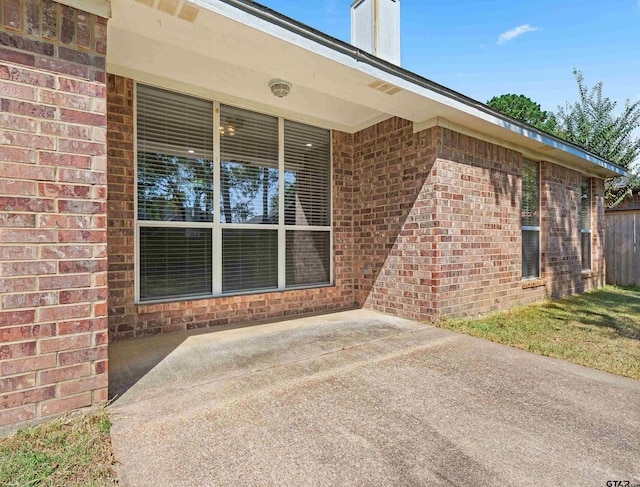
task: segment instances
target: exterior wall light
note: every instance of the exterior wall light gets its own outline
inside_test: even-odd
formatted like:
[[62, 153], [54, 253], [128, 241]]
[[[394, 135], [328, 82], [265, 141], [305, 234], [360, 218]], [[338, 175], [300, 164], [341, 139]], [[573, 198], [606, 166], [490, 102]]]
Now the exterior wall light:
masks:
[[270, 89], [273, 95], [279, 98], [285, 97], [290, 94], [291, 87], [290, 83], [280, 79], [272, 79], [269, 83]]

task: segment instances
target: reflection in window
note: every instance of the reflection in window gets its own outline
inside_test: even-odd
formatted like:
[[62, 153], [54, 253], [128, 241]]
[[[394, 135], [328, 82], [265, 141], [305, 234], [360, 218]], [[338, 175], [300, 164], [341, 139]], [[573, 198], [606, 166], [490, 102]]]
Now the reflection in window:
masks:
[[581, 241], [581, 251], [582, 271], [590, 271], [592, 267], [592, 241], [591, 218], [592, 195], [590, 178], [583, 177], [581, 183], [581, 204], [580, 219]]
[[278, 224], [279, 173], [278, 146], [279, 135], [277, 118], [227, 106], [222, 106], [220, 123], [221, 175], [221, 193], [220, 197], [221, 213], [221, 222], [226, 223]]
[[527, 279], [540, 277], [540, 176], [539, 164], [534, 162], [525, 160], [522, 165], [522, 189], [521, 212], [522, 244], [522, 278]]
[[285, 224], [292, 225], [327, 226], [330, 222], [330, 166], [326, 163], [330, 158], [330, 144], [329, 131], [295, 122], [285, 121]]

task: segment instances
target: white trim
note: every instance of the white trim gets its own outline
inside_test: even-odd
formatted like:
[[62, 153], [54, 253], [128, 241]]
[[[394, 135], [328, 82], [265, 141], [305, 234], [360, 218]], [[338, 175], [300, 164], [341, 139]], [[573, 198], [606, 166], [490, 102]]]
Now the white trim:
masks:
[[96, 15], [103, 18], [111, 18], [112, 14], [111, 9], [111, 4], [110, 0], [54, 0], [58, 3], [75, 8], [84, 12]]
[[421, 78], [417, 75], [365, 54], [360, 55], [356, 47], [336, 41], [321, 33], [317, 33], [299, 25], [295, 25], [271, 12], [265, 11], [263, 7], [244, 4], [241, 8], [236, 0], [190, 0], [195, 4], [204, 9], [275, 37], [296, 46], [341, 64], [357, 72], [366, 74], [428, 99], [519, 135], [576, 156], [617, 175], [625, 175], [624, 170], [578, 147], [566, 143], [552, 136], [543, 134], [535, 128], [508, 118], [482, 104]]
[[[581, 238], [584, 233], [589, 235], [589, 268], [583, 268], [582, 260], [584, 259], [584, 255], [582, 255], [582, 241], [580, 242], [581, 258], [581, 268], [582, 272], [589, 272], [593, 270], [593, 227], [594, 223], [593, 212], [593, 206], [594, 202], [593, 193], [593, 178], [587, 178], [589, 187], [589, 204], [588, 208], [589, 216], [589, 228], [587, 229], [580, 228]], [[582, 179], [580, 185], [580, 195], [582, 195]], [[579, 217], [581, 221], [581, 210], [582, 204], [580, 206]], [[580, 222], [580, 227], [582, 227], [582, 222]]]
[[[544, 151], [540, 152], [475, 130], [463, 126], [450, 121], [442, 117], [434, 117], [423, 122], [413, 122], [413, 134], [435, 127], [440, 127], [501, 147], [518, 152], [525, 158], [532, 160], [532, 162], [541, 161], [549, 162], [575, 171], [588, 176], [601, 179], [604, 177], [597, 174], [561, 161]], [[553, 150], [555, 147], [545, 146], [545, 150]]]
[[221, 195], [221, 176], [220, 133], [219, 129], [221, 113], [219, 101], [214, 101], [214, 135], [214, 152], [213, 156], [214, 162], [214, 195], [213, 208], [214, 206], [212, 249], [212, 281], [212, 290], [214, 295], [218, 295], [222, 294], [222, 242], [221, 217], [220, 201]]
[[178, 221], [149, 220], [140, 220], [137, 222], [137, 226], [142, 227], [165, 228], [205, 228], [209, 229], [213, 227], [213, 222], [200, 222]]
[[[523, 232], [538, 232], [538, 272], [537, 276], [522, 276], [522, 264], [521, 267], [521, 281], [541, 279], [543, 274], [542, 255], [543, 251], [542, 246], [542, 220], [543, 222], [542, 213], [542, 181], [541, 162], [525, 158], [522, 163], [528, 162], [536, 165], [537, 169], [538, 189], [538, 208], [539, 226], [525, 226], [521, 225], [521, 240]], [[521, 259], [524, 263], [524, 252], [521, 251]], [[521, 198], [520, 213], [522, 210], [522, 200]], [[522, 187], [522, 193], [524, 193], [524, 189]], [[521, 173], [521, 181], [522, 179], [522, 171]]]
[[278, 230], [280, 225], [274, 224], [259, 224], [237, 223], [220, 223], [220, 228], [225, 229], [237, 229], [260, 230]]
[[327, 120], [281, 108], [276, 109], [272, 106], [232, 96], [225, 93], [182, 82], [177, 81], [161, 76], [154, 75], [131, 68], [107, 62], [107, 72], [135, 80], [140, 83], [187, 95], [218, 102], [235, 108], [239, 108], [266, 115], [277, 117], [281, 116], [288, 120], [298, 122], [319, 128], [328, 129], [336, 129], [348, 133], [354, 133], [393, 116], [386, 114], [382, 115], [355, 127], [333, 122]]
[[281, 289], [286, 287], [286, 239], [285, 216], [285, 163], [284, 149], [285, 143], [285, 122], [283, 118], [279, 116], [278, 121], [278, 128], [279, 152], [278, 156], [279, 174], [279, 184], [278, 219], [278, 287]]
[[138, 172], [137, 129], [137, 90], [138, 84], [134, 80], [133, 93], [133, 166], [134, 186], [133, 190], [134, 208], [134, 284], [134, 302], [138, 303], [140, 299], [140, 236], [138, 220]]
[[334, 161], [333, 138], [333, 130], [329, 132], [330, 139], [330, 167], [329, 196], [329, 214], [330, 220], [329, 224], [330, 236], [330, 271], [329, 280], [332, 285], [334, 282], [334, 268], [335, 264], [334, 241], [334, 223], [333, 212], [334, 204], [333, 206], [334, 188]]
[[[258, 294], [270, 292], [280, 292], [298, 289], [308, 289], [334, 286], [333, 205], [333, 133], [329, 129], [330, 145], [329, 163], [330, 165], [329, 198], [330, 226], [286, 225], [285, 218], [284, 198], [285, 146], [284, 142], [285, 132], [285, 118], [278, 116], [278, 125], [279, 153], [278, 157], [279, 181], [279, 216], [277, 224], [249, 224], [221, 223], [220, 197], [221, 193], [220, 168], [221, 161], [219, 128], [220, 124], [220, 101], [200, 96], [200, 98], [213, 102], [214, 147], [213, 152], [214, 175], [213, 222], [166, 221], [138, 220], [137, 102], [137, 90], [139, 81], [135, 80], [134, 87], [133, 128], [134, 132], [134, 241], [135, 305], [142, 305], [169, 302], [176, 302], [232, 296]], [[140, 230], [144, 228], [199, 228], [212, 230], [212, 294], [203, 294], [171, 298], [140, 301]], [[222, 238], [224, 229], [238, 229], [269, 230], [278, 232], [278, 287], [272, 288], [224, 293], [222, 285]], [[325, 283], [290, 287], [286, 287], [286, 234], [288, 230], [327, 232], [330, 236], [330, 283]], [[199, 96], [189, 93], [183, 93], [189, 96]]]

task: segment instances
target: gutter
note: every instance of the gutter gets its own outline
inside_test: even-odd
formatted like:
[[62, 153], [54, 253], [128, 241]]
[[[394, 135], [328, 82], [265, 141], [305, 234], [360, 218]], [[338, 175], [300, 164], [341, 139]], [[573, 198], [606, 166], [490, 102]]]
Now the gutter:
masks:
[[[369, 53], [262, 5], [249, 0], [218, 0], [221, 2], [236, 8], [267, 22], [318, 43], [326, 47], [399, 78], [453, 100], [503, 121], [504, 127], [512, 131], [550, 146], [575, 155], [596, 165], [622, 176], [627, 174], [625, 169], [575, 144], [561, 139], [495, 110], [480, 102], [412, 72], [376, 57]], [[536, 137], [528, 136], [535, 133]]]

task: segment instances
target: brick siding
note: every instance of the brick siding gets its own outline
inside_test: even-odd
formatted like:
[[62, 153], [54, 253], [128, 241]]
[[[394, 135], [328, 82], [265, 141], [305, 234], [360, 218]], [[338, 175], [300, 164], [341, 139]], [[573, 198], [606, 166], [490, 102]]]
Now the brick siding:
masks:
[[432, 179], [432, 169], [436, 156], [436, 130], [428, 130], [414, 135], [412, 122], [393, 118], [355, 134], [353, 140], [354, 199], [354, 255], [359, 256], [354, 261], [355, 304], [376, 310], [415, 319], [426, 319], [435, 309], [435, 297], [433, 287], [433, 260], [437, 254], [434, 244], [436, 240], [434, 187]]
[[431, 320], [446, 316], [477, 315], [599, 287], [604, 284], [604, 209], [603, 180], [593, 178], [593, 272], [581, 272], [579, 213], [581, 175], [576, 171], [541, 161], [542, 249], [541, 279], [522, 281], [520, 211], [522, 154], [439, 126], [414, 135], [412, 123], [394, 118], [353, 135], [354, 203], [354, 255], [360, 256], [354, 263], [355, 303], [360, 306], [422, 320]]
[[351, 151], [348, 135], [334, 133], [334, 181], [333, 204], [335, 286], [311, 289], [260, 293], [251, 295], [224, 297], [158, 304], [135, 305], [134, 248], [134, 197], [133, 104], [133, 81], [118, 76], [108, 75], [108, 183], [109, 187], [108, 208], [108, 238], [109, 328], [111, 338], [116, 340], [198, 328], [217, 327], [249, 321], [283, 317], [303, 313], [347, 308], [353, 306], [352, 260], [352, 200]]
[[580, 173], [541, 161], [542, 263], [540, 280], [522, 281], [520, 211], [522, 154], [438, 126], [415, 134], [412, 123], [395, 117], [352, 135], [334, 131], [334, 234], [336, 287], [137, 306], [134, 301], [134, 266], [133, 81], [110, 75], [108, 84], [109, 154], [109, 320], [111, 337], [119, 339], [286, 316], [305, 312], [359, 306], [421, 320], [431, 320], [450, 315], [477, 315], [602, 286], [604, 277], [602, 254], [603, 182], [594, 178], [594, 226], [593, 273], [581, 273], [579, 219]]
[[[604, 282], [604, 187], [601, 179], [593, 178], [593, 271], [581, 272], [579, 213], [581, 173], [541, 161], [541, 222], [542, 266], [540, 279], [522, 281], [520, 215], [522, 154], [438, 126], [415, 134], [411, 122], [394, 117], [352, 135], [333, 131], [333, 237], [335, 286], [147, 305], [135, 304], [134, 160], [134, 80], [105, 73], [106, 20], [48, 0], [0, 0], [0, 278], [0, 426], [25, 421], [97, 404], [107, 398], [107, 341], [201, 328], [226, 326], [250, 321], [359, 306], [421, 320], [435, 320], [447, 315], [475, 315], [603, 286]], [[302, 248], [310, 243], [302, 232], [297, 242]]]
[[106, 213], [106, 109], [105, 70], [106, 20], [47, 0], [2, 0], [0, 4], [0, 397], [0, 426], [47, 416], [99, 403], [107, 398]]

